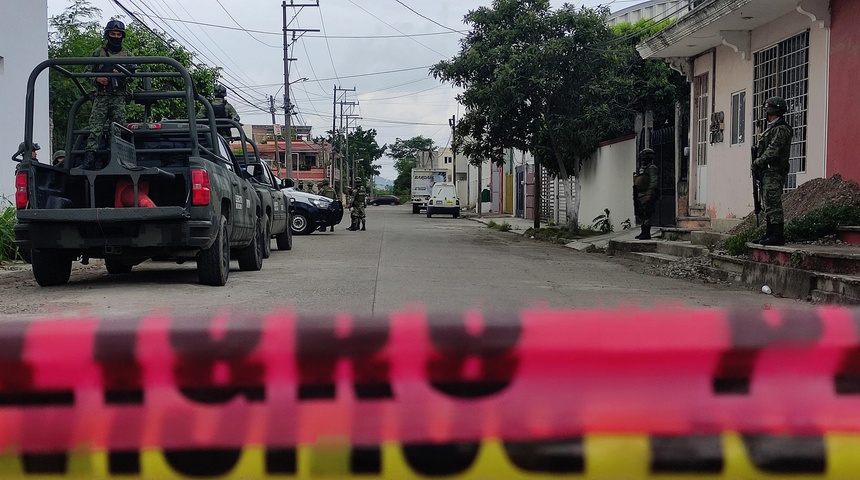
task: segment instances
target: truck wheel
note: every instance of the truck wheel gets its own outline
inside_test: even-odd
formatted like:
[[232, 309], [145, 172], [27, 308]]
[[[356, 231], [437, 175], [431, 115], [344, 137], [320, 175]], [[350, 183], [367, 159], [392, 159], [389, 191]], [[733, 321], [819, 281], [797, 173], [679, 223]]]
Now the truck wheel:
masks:
[[263, 224], [264, 232], [262, 240], [262, 258], [269, 258], [271, 254], [271, 226], [268, 215], [264, 215], [262, 220]]
[[417, 214], [420, 213], [420, 206], [417, 204], [413, 204], [412, 207], [412, 212], [413, 214]]
[[313, 229], [311, 223], [308, 218], [304, 213], [297, 212], [291, 217], [290, 227], [295, 234], [302, 235], [309, 235]]
[[432, 215], [430, 209], [428, 208], [426, 213], [426, 217], [429, 218], [431, 218]]
[[67, 283], [70, 277], [72, 260], [68, 255], [59, 250], [47, 249], [33, 249], [31, 253], [32, 270], [36, 281], [41, 287], [56, 286]]
[[197, 257], [197, 267], [199, 280], [201, 284], [216, 286], [222, 286], [226, 284], [229, 275], [230, 259], [230, 250], [226, 217], [221, 216], [218, 231], [213, 245], [199, 253]]
[[289, 224], [282, 233], [276, 235], [276, 243], [278, 250], [291, 250], [293, 241], [292, 236], [292, 229]]
[[131, 273], [133, 265], [125, 261], [119, 259], [111, 258], [105, 258], [104, 260], [107, 272], [112, 275]]
[[241, 271], [257, 271], [262, 268], [263, 254], [261, 245], [262, 227], [260, 219], [258, 217], [254, 235], [250, 243], [245, 247], [238, 250], [238, 262]]
[[455, 211], [453, 214], [453, 218], [458, 218], [460, 216], [460, 212], [459, 211]]

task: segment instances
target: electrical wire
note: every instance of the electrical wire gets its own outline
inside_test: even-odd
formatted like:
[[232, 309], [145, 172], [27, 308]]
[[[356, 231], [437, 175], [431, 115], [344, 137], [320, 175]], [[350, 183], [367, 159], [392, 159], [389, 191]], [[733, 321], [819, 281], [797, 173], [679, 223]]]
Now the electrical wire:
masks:
[[455, 33], [461, 33], [454, 29], [448, 27], [420, 13], [415, 10], [404, 3], [400, 0], [394, 0], [399, 4], [403, 6], [420, 17], [433, 23], [436, 25], [451, 31]]
[[356, 3], [352, 0], [347, 0], [352, 4], [374, 18], [393, 29], [399, 33], [405, 35], [413, 41], [442, 57], [446, 57], [446, 55], [422, 43], [403, 32], [384, 20], [370, 12], [368, 10]]
[[215, 0], [218, 4], [224, 11], [233, 22], [243, 31], [249, 36], [256, 41], [261, 44], [272, 48], [280, 48], [280, 46], [276, 46], [270, 45], [258, 39], [250, 32], [242, 26], [224, 6], [221, 2], [221, 0]]

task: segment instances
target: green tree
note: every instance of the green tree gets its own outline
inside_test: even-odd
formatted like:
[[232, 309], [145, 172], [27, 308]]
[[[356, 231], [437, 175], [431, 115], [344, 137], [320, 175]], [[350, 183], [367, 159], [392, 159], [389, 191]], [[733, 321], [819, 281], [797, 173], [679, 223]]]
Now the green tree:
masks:
[[[62, 13], [50, 18], [49, 49], [49, 58], [76, 57], [89, 57], [103, 42], [103, 27], [105, 22], [100, 21], [101, 10], [91, 5], [88, 0], [70, 0], [70, 4]], [[125, 48], [138, 56], [162, 56], [174, 58], [188, 69], [199, 92], [205, 96], [211, 95], [220, 69], [195, 62], [194, 55], [173, 40], [150, 30], [136, 21], [126, 26], [126, 38], [123, 43]], [[51, 71], [49, 81], [50, 103], [52, 107], [51, 113], [54, 130], [52, 134], [54, 145], [64, 145], [68, 113], [80, 94], [74, 83], [61, 74]], [[152, 109], [152, 118], [184, 118], [188, 115], [181, 100], [159, 102]], [[131, 103], [127, 115], [129, 121], [142, 121], [144, 113], [142, 105]], [[171, 85], [172, 79], [154, 79], [152, 88], [156, 90], [174, 89], [182, 85]], [[89, 104], [83, 106], [75, 120], [76, 125], [85, 125], [89, 118], [90, 108]], [[170, 69], [166, 66], [150, 66], [151, 70]], [[143, 88], [135, 83], [131, 89]], [[83, 68], [72, 69], [79, 72]]]
[[377, 132], [375, 129], [364, 130], [360, 125], [353, 132], [349, 133], [348, 138], [349, 157], [355, 164], [356, 171], [355, 176], [363, 179], [367, 179], [373, 176], [379, 175], [379, 166], [373, 163], [382, 157], [385, 153], [387, 145], [379, 146], [376, 140]]
[[[548, 0], [494, 0], [492, 7], [481, 7], [468, 13], [465, 19], [473, 28], [462, 41], [459, 54], [452, 59], [440, 62], [430, 69], [436, 78], [464, 88], [458, 99], [467, 109], [457, 127], [462, 151], [477, 161], [503, 162], [502, 150], [509, 147], [531, 152], [540, 166], [564, 180], [567, 210], [566, 215], [570, 230], [579, 230], [580, 169], [583, 163], [594, 154], [600, 141], [632, 131], [632, 113], [645, 105], [665, 101], [648, 90], [653, 87], [649, 73], [654, 66], [634, 59], [636, 36], [629, 36], [630, 31], [608, 29], [606, 22], [608, 8], [577, 8], [567, 3], [553, 12]], [[634, 76], [636, 81], [624, 81], [625, 76]], [[663, 77], [653, 81], [662, 86]]]
[[[393, 184], [393, 189], [396, 194], [403, 195], [411, 193], [411, 173], [413, 168], [427, 167], [426, 160], [436, 151], [436, 147], [432, 139], [421, 136], [417, 136], [406, 140], [397, 139], [393, 145], [388, 146], [388, 155], [395, 160], [394, 167], [397, 171], [398, 175]], [[420, 162], [425, 159], [424, 163]]]

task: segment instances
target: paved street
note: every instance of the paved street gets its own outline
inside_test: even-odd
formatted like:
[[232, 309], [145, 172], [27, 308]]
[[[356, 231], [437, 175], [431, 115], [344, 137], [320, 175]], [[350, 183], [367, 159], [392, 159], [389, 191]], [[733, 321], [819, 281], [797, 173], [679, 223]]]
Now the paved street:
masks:
[[533, 307], [574, 308], [671, 305], [719, 307], [807, 306], [801, 302], [776, 298], [739, 287], [718, 286], [635, 273], [629, 261], [598, 254], [590, 254], [528, 239], [519, 233], [494, 231], [474, 219], [413, 215], [409, 206], [368, 207], [368, 232], [347, 232], [348, 218], [334, 232], [295, 237], [293, 251], [273, 251], [260, 272], [240, 272], [235, 261], [226, 287], [210, 287], [197, 284], [196, 264], [144, 263], [127, 275], [109, 276], [99, 260], [87, 266], [75, 265], [69, 285], [41, 289], [28, 271], [0, 273], [0, 318], [28, 318], [63, 315], [134, 316], [160, 310], [178, 315], [212, 314], [227, 308], [234, 314], [258, 314], [282, 307], [309, 314], [331, 314], [343, 312], [365, 315], [379, 315], [413, 307], [435, 312], [451, 312], [473, 309], [488, 311], [510, 311]]

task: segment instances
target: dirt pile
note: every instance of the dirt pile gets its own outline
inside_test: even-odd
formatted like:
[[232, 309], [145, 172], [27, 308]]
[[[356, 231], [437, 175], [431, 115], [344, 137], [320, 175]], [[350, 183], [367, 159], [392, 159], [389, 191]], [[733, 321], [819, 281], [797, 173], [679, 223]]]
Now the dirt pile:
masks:
[[[783, 195], [783, 203], [785, 222], [788, 223], [826, 205], [860, 205], [860, 187], [854, 180], [843, 180], [839, 174], [835, 174], [828, 179], [820, 178], [814, 179], [804, 183], [794, 190]], [[754, 213], [750, 213], [740, 224], [727, 233], [735, 235], [755, 226], [756, 222]], [[763, 217], [759, 219], [763, 222]]]

